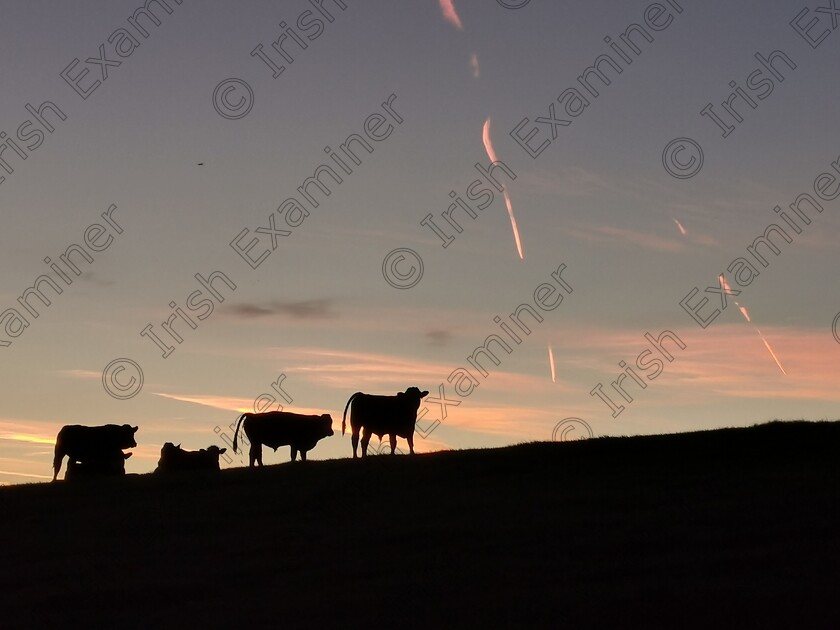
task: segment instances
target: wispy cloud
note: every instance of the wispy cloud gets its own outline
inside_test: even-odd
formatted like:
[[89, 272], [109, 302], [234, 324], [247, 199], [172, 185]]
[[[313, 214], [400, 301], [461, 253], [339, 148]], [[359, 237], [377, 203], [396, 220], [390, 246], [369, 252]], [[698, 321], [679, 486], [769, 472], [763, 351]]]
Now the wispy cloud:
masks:
[[0, 440], [7, 440], [19, 442], [39, 444], [44, 444], [55, 445], [55, 439], [38, 435], [14, 433], [0, 433]]
[[78, 279], [79, 280], [102, 287], [110, 287], [116, 283], [112, 280], [104, 279], [94, 272], [88, 271], [83, 273]]
[[472, 53], [470, 60], [470, 66], [472, 70], [473, 77], [477, 79], [480, 78], [480, 70], [479, 61], [477, 53]]
[[[345, 391], [364, 391], [387, 394], [389, 389], [395, 393], [413, 385], [435, 392], [438, 384], [443, 383], [450, 387], [446, 379], [455, 369], [467, 365], [466, 357], [461, 363], [445, 363], [398, 356], [364, 352], [338, 351], [330, 349], [306, 347], [286, 350], [286, 356], [294, 366], [284, 371], [289, 374], [296, 374], [314, 384]], [[557, 384], [547, 383], [542, 369], [535, 370], [534, 374], [524, 374], [505, 370], [505, 363], [498, 367], [494, 367], [488, 378], [479, 377], [481, 387], [504, 393], [530, 391], [550, 392], [555, 396], [571, 387], [559, 379]]]
[[31, 421], [26, 421], [14, 419], [0, 419], [0, 440], [6, 440], [15, 442], [35, 444], [46, 444], [51, 445], [55, 444], [55, 438], [49, 433], [44, 433], [44, 426]]
[[86, 379], [102, 379], [102, 373], [90, 370], [80, 369], [71, 369], [69, 370], [61, 370], [57, 372], [61, 375], [69, 378]]
[[333, 307], [333, 302], [328, 299], [315, 299], [292, 302], [275, 302], [264, 304], [241, 303], [227, 307], [226, 312], [235, 316], [248, 319], [271, 316], [280, 316], [299, 320], [330, 319], [338, 316]]
[[462, 430], [509, 437], [515, 440], [546, 440], [558, 420], [557, 413], [536, 407], [514, 406], [478, 406], [471, 404], [459, 406], [450, 412], [445, 422], [446, 426]]
[[171, 394], [155, 392], [153, 394], [162, 398], [195, 404], [221, 410], [239, 413], [253, 412], [253, 399], [201, 394]]
[[[155, 392], [154, 395], [171, 400], [199, 405], [216, 409], [238, 413], [250, 413], [254, 412], [254, 399], [241, 398], [202, 394], [170, 394]], [[306, 408], [297, 406], [293, 409], [286, 409], [295, 413], [317, 415], [324, 413], [330, 413], [330, 411], [318, 408]]]
[[[767, 349], [748, 322], [743, 321], [733, 305], [733, 322], [721, 320], [705, 330], [676, 326], [666, 327], [677, 333], [687, 348], [677, 351], [674, 361], [663, 366], [668, 378], [658, 377], [656, 388], [672, 390], [672, 395], [688, 401], [694, 395], [707, 396], [712, 393], [733, 398], [794, 399], [816, 401], [840, 401], [840, 390], [835, 386], [840, 378], [840, 368], [835, 353], [826, 350], [827, 337], [830, 341], [830, 331], [762, 324], [762, 332], [771, 343], [780, 361], [784, 364], [787, 376], [780, 374], [776, 364], [767, 354]], [[622, 359], [633, 365], [634, 357], [650, 346], [640, 330], [610, 329], [598, 327], [578, 327], [563, 343], [564, 363], [576, 369], [601, 373], [601, 380], [612, 379], [620, 370], [616, 362]]]
[[439, 329], [435, 329], [426, 332], [425, 335], [429, 341], [430, 345], [440, 347], [447, 345], [451, 341], [453, 337], [452, 333], [447, 330]]
[[567, 228], [568, 232], [577, 238], [591, 242], [614, 244], [627, 244], [648, 249], [670, 252], [679, 252], [685, 250], [685, 244], [673, 238], [661, 237], [648, 232], [644, 232], [631, 229], [605, 225], [599, 226], [583, 226], [575, 228]]

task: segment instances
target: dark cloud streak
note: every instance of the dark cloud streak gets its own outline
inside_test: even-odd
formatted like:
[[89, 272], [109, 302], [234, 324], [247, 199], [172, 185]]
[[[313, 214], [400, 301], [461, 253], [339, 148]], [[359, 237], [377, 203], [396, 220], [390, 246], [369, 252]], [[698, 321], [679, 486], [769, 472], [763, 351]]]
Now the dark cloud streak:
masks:
[[334, 311], [332, 300], [326, 299], [315, 299], [290, 302], [275, 302], [264, 304], [254, 304], [248, 303], [238, 304], [230, 307], [225, 311], [232, 315], [246, 319], [252, 319], [260, 317], [277, 316], [298, 320], [329, 319], [337, 318], [338, 314]]

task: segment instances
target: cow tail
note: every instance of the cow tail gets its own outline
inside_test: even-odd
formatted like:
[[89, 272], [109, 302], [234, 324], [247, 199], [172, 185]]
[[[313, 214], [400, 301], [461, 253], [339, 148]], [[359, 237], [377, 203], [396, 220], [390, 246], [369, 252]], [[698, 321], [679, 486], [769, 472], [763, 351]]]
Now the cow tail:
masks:
[[244, 418], [249, 414], [244, 413], [239, 417], [233, 439], [233, 450], [235, 454], [238, 449], [238, 443], [237, 439], [240, 426]]
[[361, 394], [361, 392], [356, 392], [349, 398], [344, 411], [342, 422], [342, 435], [346, 434], [345, 433], [346, 425], [346, 417], [347, 411], [351, 403], [355, 398]]
[[53, 465], [54, 476], [53, 480], [55, 481], [60, 471], [61, 466], [64, 455], [63, 441], [62, 441], [61, 437], [60, 433], [56, 441]]

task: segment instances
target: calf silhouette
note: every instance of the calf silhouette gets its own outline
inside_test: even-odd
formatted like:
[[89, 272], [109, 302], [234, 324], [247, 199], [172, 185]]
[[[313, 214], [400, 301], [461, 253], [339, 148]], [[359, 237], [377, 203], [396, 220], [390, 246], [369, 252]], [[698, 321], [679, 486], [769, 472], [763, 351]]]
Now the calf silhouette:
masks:
[[180, 444], [176, 446], [170, 442], [166, 442], [161, 450], [161, 456], [155, 473], [167, 473], [209, 470], [220, 471], [219, 456], [226, 452], [226, 448], [220, 448], [214, 445], [198, 451], [188, 451], [181, 448]]
[[122, 476], [125, 474], [125, 461], [132, 456], [132, 453], [124, 453], [120, 450], [115, 450], [111, 452], [93, 459], [88, 459], [82, 462], [77, 462], [72, 460], [68, 460], [67, 471], [65, 474], [65, 480], [75, 482], [98, 478]]

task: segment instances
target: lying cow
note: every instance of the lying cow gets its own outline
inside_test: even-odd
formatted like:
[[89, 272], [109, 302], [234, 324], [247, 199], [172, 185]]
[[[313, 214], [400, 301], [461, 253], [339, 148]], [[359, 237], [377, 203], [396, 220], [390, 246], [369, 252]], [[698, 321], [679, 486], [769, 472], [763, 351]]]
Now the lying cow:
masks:
[[132, 448], [137, 446], [134, 435], [138, 429], [127, 424], [121, 425], [110, 424], [102, 426], [92, 427], [77, 425], [66, 425], [58, 433], [55, 446], [54, 469], [53, 482], [57, 479], [64, 456], [68, 456], [68, 462], [91, 462], [109, 458], [127, 448]]
[[176, 446], [170, 442], [166, 442], [161, 450], [161, 456], [155, 473], [163, 473], [210, 470], [220, 471], [219, 456], [226, 452], [226, 448], [220, 448], [214, 445], [198, 451], [188, 451], [181, 448], [180, 444]]
[[306, 415], [280, 411], [261, 413], [244, 413], [238, 420], [234, 435], [233, 448], [236, 453], [238, 448], [238, 431], [244, 419], [244, 432], [251, 444], [249, 455], [249, 464], [252, 468], [256, 463], [262, 467], [262, 444], [277, 450], [279, 446], [289, 445], [291, 449], [291, 461], [295, 461], [299, 450], [302, 461], [306, 461], [306, 453], [314, 447], [320, 439], [334, 435], [332, 428], [332, 419], [329, 414], [315, 415]]
[[357, 447], [359, 443], [359, 431], [364, 428], [361, 440], [362, 457], [366, 456], [371, 435], [377, 435], [381, 441], [383, 434], [388, 434], [390, 439], [391, 454], [395, 453], [397, 436], [405, 438], [409, 444], [410, 453], [414, 455], [413, 438], [417, 414], [421, 399], [429, 394], [428, 390], [422, 392], [416, 387], [410, 387], [405, 391], [392, 396], [373, 395], [357, 392], [350, 397], [345, 408], [342, 423], [342, 436], [345, 432], [347, 411], [352, 402], [350, 421], [352, 432], [353, 457], [357, 458]]
[[116, 450], [108, 454], [80, 462], [69, 460], [67, 466], [67, 471], [65, 474], [65, 481], [77, 482], [87, 479], [121, 476], [125, 475], [125, 461], [132, 456], [132, 453], [124, 453], [120, 450]]

